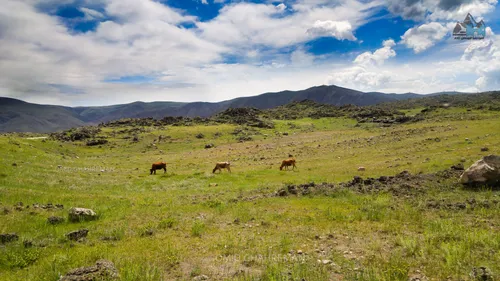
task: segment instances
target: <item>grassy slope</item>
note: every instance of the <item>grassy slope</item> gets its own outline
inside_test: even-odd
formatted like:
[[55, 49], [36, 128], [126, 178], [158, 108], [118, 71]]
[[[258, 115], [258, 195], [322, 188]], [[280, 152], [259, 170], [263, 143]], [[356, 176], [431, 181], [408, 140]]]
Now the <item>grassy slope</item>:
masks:
[[[251, 142], [237, 143], [231, 133], [236, 127], [231, 125], [180, 127], [169, 127], [140, 134], [141, 142], [132, 143], [118, 135], [102, 148], [86, 147], [79, 143], [60, 143], [53, 141], [29, 140], [10, 135], [0, 137], [0, 206], [12, 210], [7, 214], [0, 213], [0, 233], [17, 232], [21, 240], [0, 248], [0, 280], [54, 280], [72, 268], [91, 265], [99, 258], [111, 259], [117, 265], [123, 280], [189, 280], [196, 275], [205, 274], [216, 280], [223, 278], [249, 280], [300, 280], [303, 276], [310, 280], [406, 280], [418, 271], [435, 280], [467, 278], [472, 267], [483, 265], [500, 274], [500, 211], [498, 207], [469, 209], [456, 211], [428, 209], [425, 203], [431, 199], [443, 199], [454, 202], [472, 198], [479, 200], [498, 198], [499, 192], [488, 190], [472, 191], [457, 187], [451, 180], [427, 187], [428, 193], [411, 198], [398, 197], [385, 193], [364, 195], [346, 191], [327, 196], [254, 198], [272, 193], [285, 183], [338, 182], [349, 180], [356, 174], [358, 165], [367, 167], [363, 177], [395, 174], [403, 170], [428, 173], [445, 169], [464, 158], [466, 167], [485, 154], [500, 154], [500, 115], [493, 112], [451, 109], [432, 112], [433, 117], [420, 123], [381, 128], [368, 124], [356, 128], [354, 120], [329, 118], [315, 120], [277, 121], [277, 129], [260, 131]], [[66, 216], [68, 208], [76, 206], [92, 208], [102, 215], [98, 221], [52, 226], [45, 222], [50, 215]], [[64, 204], [64, 210], [13, 210], [12, 206], [21, 200], [24, 204], [43, 203]], [[90, 230], [87, 242], [71, 243], [64, 238], [64, 233], [85, 227]], [[279, 162], [290, 153], [297, 158], [298, 169], [292, 172], [278, 171]], [[162, 159], [168, 162], [168, 173], [148, 176], [149, 163]], [[233, 173], [211, 174], [214, 161], [231, 160]], [[150, 144], [160, 134], [172, 137], [154, 147]], [[32, 240], [37, 247], [24, 249], [22, 240]], [[319, 265], [317, 259], [331, 259], [335, 265]], [[216, 143], [216, 149], [203, 149], [204, 143]], [[303, 250], [305, 255], [289, 254], [290, 250]], [[115, 237], [118, 241], [102, 241], [103, 236]], [[194, 137], [201, 132], [207, 137], [201, 140]], [[482, 146], [490, 147], [490, 152], [480, 152]], [[149, 228], [155, 232], [153, 236], [144, 235]], [[284, 136], [275, 132], [289, 132]], [[223, 136], [213, 137], [218, 131]]]

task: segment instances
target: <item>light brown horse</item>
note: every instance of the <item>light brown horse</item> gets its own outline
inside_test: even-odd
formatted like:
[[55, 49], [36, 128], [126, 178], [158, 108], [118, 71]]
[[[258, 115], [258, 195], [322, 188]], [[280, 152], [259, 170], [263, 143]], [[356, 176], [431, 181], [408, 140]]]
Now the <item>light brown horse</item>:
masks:
[[218, 170], [220, 171], [218, 172], [222, 172], [222, 169], [227, 169], [231, 174], [230, 166], [230, 162], [228, 161], [226, 162], [218, 162], [213, 170], [213, 174], [214, 173]]
[[166, 163], [164, 162], [157, 162], [152, 164], [152, 168], [150, 170], [150, 174], [156, 174], [156, 170], [160, 170], [163, 169], [165, 174], [167, 171], [166, 167]]
[[284, 170], [283, 169], [284, 166], [287, 171], [289, 166], [293, 166], [292, 170], [293, 169], [295, 169], [296, 165], [295, 166], [296, 160], [293, 158], [288, 158], [290, 159], [283, 160], [281, 166], [280, 165], [280, 170]]

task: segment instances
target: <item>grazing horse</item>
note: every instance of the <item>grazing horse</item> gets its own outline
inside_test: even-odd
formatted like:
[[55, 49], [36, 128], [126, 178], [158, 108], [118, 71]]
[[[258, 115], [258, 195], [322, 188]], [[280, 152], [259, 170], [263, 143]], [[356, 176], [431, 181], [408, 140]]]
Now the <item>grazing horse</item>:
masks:
[[218, 162], [213, 170], [213, 173], [215, 173], [218, 169], [221, 174], [222, 170], [223, 169], [227, 169], [231, 174], [230, 166], [230, 162], [228, 161], [226, 162]]
[[280, 170], [284, 170], [283, 169], [284, 166], [287, 171], [289, 166], [293, 166], [292, 170], [293, 169], [295, 169], [296, 165], [295, 166], [296, 160], [293, 158], [288, 158], [290, 159], [283, 160], [281, 166], [280, 165]]
[[155, 175], [156, 174], [156, 170], [160, 170], [163, 169], [165, 174], [167, 170], [166, 167], [166, 163], [164, 162], [157, 162], [152, 164], [152, 168], [150, 170], [150, 174], [153, 174], [153, 171]]

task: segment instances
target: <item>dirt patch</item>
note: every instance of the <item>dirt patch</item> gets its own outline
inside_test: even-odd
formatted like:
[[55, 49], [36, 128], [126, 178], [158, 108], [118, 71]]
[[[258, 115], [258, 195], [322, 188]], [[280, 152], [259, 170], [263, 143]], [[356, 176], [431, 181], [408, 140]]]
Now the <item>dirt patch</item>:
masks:
[[351, 181], [336, 184], [334, 183], [323, 183], [317, 184], [313, 182], [299, 185], [289, 184], [274, 193], [275, 196], [281, 196], [319, 194], [328, 194], [343, 189], [347, 189], [362, 193], [389, 192], [396, 196], [408, 196], [426, 192], [426, 188], [433, 183], [439, 183], [444, 180], [454, 178], [458, 179], [461, 173], [460, 170], [449, 169], [435, 173], [427, 174], [422, 174], [412, 175], [407, 170], [393, 176], [382, 176], [378, 178], [363, 178], [359, 176], [355, 176]]

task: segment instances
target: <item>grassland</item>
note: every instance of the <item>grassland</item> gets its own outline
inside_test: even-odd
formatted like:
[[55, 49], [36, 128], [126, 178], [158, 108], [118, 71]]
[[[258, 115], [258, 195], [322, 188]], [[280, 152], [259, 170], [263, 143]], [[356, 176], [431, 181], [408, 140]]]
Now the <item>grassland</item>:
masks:
[[[101, 133], [110, 140], [107, 145], [89, 147], [83, 142], [60, 142], [55, 140], [31, 139], [14, 134], [0, 136], [0, 233], [18, 233], [20, 240], [0, 246], [0, 280], [56, 280], [72, 268], [91, 265], [101, 258], [114, 261], [122, 280], [189, 280], [205, 274], [212, 280], [402, 280], [418, 276], [432, 280], [470, 280], [473, 267], [486, 266], [498, 280], [500, 271], [500, 218], [499, 191], [489, 188], [467, 189], [459, 185], [455, 177], [422, 186], [424, 192], [403, 196], [388, 192], [359, 193], [353, 190], [343, 189], [323, 195], [314, 193], [306, 196], [274, 196], [275, 192], [287, 184], [345, 182], [358, 175], [364, 178], [395, 175], [405, 169], [413, 174], [438, 172], [462, 161], [466, 167], [486, 154], [500, 154], [500, 112], [451, 108], [434, 110], [421, 122], [385, 127], [344, 118], [301, 119], [290, 121], [276, 120], [274, 129], [247, 128], [253, 140], [240, 143], [232, 133], [240, 126], [226, 124], [212, 125], [145, 127], [137, 143], [117, 132], [126, 128], [105, 127]], [[48, 216], [66, 217], [70, 207], [91, 208], [99, 214], [99, 219], [91, 222], [47, 224]], [[428, 207], [431, 200], [446, 203], [466, 202], [472, 200], [489, 204], [466, 205], [464, 209]], [[68, 242], [64, 234], [81, 228], [89, 228], [89, 235], [84, 242]], [[279, 163], [289, 154], [296, 156], [298, 169], [292, 171], [278, 171]], [[215, 161], [231, 161], [232, 173], [211, 174]], [[150, 163], [160, 160], [168, 162], [168, 172], [149, 175]], [[32, 204], [64, 204], [64, 209], [33, 208]], [[216, 148], [204, 149], [206, 143], [214, 143]], [[24, 208], [14, 209], [17, 202], [23, 202]], [[34, 247], [24, 247], [24, 241], [31, 241]], [[367, 167], [365, 172], [357, 172], [359, 166]], [[407, 114], [419, 113], [419, 109], [412, 109]], [[489, 147], [489, 152], [482, 152], [481, 147]]]

